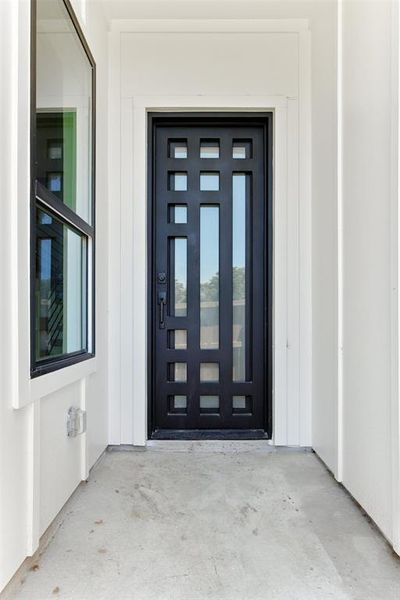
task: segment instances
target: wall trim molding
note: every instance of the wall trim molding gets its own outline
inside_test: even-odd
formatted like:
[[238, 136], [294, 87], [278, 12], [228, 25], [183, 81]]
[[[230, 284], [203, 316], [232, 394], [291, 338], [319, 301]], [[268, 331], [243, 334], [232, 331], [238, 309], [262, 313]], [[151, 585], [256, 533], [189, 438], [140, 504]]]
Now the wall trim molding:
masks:
[[122, 33], [230, 33], [296, 33], [309, 30], [309, 19], [116, 19], [111, 21], [110, 31]]

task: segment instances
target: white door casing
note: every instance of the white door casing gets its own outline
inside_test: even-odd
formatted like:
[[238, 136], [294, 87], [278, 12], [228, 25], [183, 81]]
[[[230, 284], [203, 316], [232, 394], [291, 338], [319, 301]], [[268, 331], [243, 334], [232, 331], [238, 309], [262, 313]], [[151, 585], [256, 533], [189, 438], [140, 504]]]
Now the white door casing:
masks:
[[[244, 95], [187, 95], [137, 95], [121, 98], [120, 86], [121, 72], [120, 39], [121, 31], [192, 31], [215, 31], [215, 22], [131, 22], [115, 23], [110, 38], [110, 181], [119, 181], [112, 189], [110, 208], [110, 228], [119, 234], [120, 246], [111, 250], [109, 272], [114, 281], [110, 283], [110, 292], [121, 310], [110, 315], [110, 333], [118, 347], [110, 347], [110, 418], [110, 443], [144, 446], [147, 440], [147, 368], [147, 267], [147, 112], [185, 112], [272, 111], [274, 120], [273, 251], [273, 444], [311, 446], [311, 163], [310, 140], [311, 131], [310, 104], [310, 42], [307, 20], [292, 20], [286, 24], [288, 30], [299, 32], [299, 97]], [[232, 21], [217, 24], [225, 31], [285, 31], [285, 23], [272, 21], [249, 23]]]

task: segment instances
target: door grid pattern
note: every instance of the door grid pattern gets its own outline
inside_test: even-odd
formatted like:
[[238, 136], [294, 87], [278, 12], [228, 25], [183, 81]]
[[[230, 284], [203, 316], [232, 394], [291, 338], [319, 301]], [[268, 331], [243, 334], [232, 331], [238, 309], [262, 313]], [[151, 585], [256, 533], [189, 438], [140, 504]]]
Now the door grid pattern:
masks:
[[153, 390], [154, 430], [265, 430], [266, 413], [267, 356], [266, 352], [269, 292], [266, 274], [268, 201], [267, 186], [267, 140], [266, 123], [228, 122], [224, 123], [168, 121], [154, 125], [152, 161], [153, 199], [153, 262], [152, 282]]

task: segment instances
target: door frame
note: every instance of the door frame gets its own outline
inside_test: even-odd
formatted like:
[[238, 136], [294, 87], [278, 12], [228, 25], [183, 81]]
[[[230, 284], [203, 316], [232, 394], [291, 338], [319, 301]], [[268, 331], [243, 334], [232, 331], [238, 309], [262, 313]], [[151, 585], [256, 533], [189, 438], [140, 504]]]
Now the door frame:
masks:
[[[156, 309], [153, 291], [155, 276], [155, 254], [154, 250], [156, 219], [155, 199], [154, 142], [156, 127], [160, 123], [173, 125], [182, 122], [188, 126], [201, 125], [207, 121], [209, 125], [222, 126], [229, 121], [236, 121], [239, 126], [263, 125], [264, 129], [264, 146], [266, 162], [263, 166], [265, 175], [265, 197], [266, 205], [264, 231], [264, 289], [266, 293], [267, 303], [263, 321], [263, 359], [265, 374], [263, 389], [263, 403], [264, 413], [263, 426], [267, 440], [272, 438], [273, 368], [272, 362], [273, 353], [272, 349], [273, 339], [272, 327], [273, 301], [273, 134], [274, 120], [272, 111], [255, 112], [243, 111], [170, 112], [148, 111], [147, 117], [147, 278], [147, 433], [150, 439], [155, 429], [155, 355], [156, 349], [154, 316]], [[246, 431], [218, 430], [212, 430], [202, 434], [200, 439], [245, 439], [249, 435]], [[187, 435], [177, 434], [177, 439], [192, 439], [193, 432]]]

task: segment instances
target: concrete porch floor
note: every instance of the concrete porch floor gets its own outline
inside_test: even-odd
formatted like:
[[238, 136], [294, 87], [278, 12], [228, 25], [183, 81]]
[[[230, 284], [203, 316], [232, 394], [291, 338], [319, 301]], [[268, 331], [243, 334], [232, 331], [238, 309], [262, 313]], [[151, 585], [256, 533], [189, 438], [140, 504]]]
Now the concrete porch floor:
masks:
[[55, 597], [78, 600], [279, 600], [349, 599], [366, 600], [400, 600], [400, 562], [381, 535], [312, 453], [272, 449], [264, 442], [156, 442], [145, 451], [108, 451], [92, 472], [89, 482], [81, 485], [63, 510], [55, 535], [37, 562], [6, 597], [30, 600], [42, 600]]

